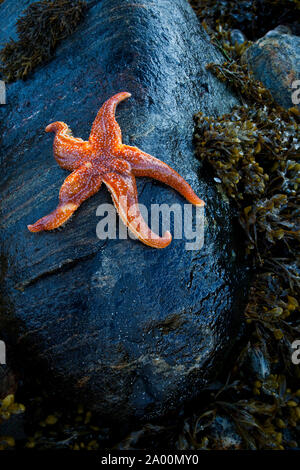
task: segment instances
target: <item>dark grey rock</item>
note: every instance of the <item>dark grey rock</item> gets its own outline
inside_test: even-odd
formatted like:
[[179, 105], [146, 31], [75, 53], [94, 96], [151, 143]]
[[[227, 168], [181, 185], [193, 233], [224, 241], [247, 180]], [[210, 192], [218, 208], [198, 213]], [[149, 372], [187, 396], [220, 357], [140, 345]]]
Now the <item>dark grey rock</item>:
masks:
[[242, 58], [242, 62], [247, 64], [249, 69], [253, 72], [255, 78], [263, 83], [265, 87], [269, 89], [273, 97], [279, 104], [287, 109], [296, 105], [300, 110], [300, 56], [299, 52], [300, 48], [300, 37], [292, 35], [288, 27], [278, 26], [277, 28], [269, 32], [244, 51]]
[[[63, 42], [52, 61], [36, 71], [28, 81], [7, 86], [8, 105], [1, 108], [2, 139], [1, 148], [1, 202], [2, 304], [0, 325], [5, 320], [6, 339], [13, 344], [17, 362], [27, 377], [37, 373], [46, 386], [67, 399], [84, 401], [110, 422], [128, 422], [167, 413], [194, 396], [219, 372], [240, 328], [245, 295], [246, 271], [239, 258], [239, 240], [235, 237], [231, 207], [217, 191], [215, 183], [205, 175], [193, 153], [193, 114], [201, 109], [205, 113], [216, 115], [227, 112], [238, 102], [228, 89], [204, 68], [207, 62], [224, 60], [214, 48], [185, 0], [160, 0], [152, 3], [134, 0], [92, 2], [86, 18], [74, 35]], [[104, 187], [78, 210], [71, 221], [60, 231], [32, 234], [25, 227], [56, 207], [59, 189], [67, 173], [58, 166], [52, 155], [53, 135], [44, 134], [45, 125], [53, 121], [62, 120], [68, 123], [76, 136], [87, 139], [94, 117], [105, 99], [120, 91], [132, 92], [132, 98], [118, 106], [117, 115], [125, 143], [136, 145], [173, 166], [206, 202], [206, 226], [204, 247], [199, 251], [186, 251], [185, 240], [175, 240], [164, 250], [152, 249], [132, 239], [101, 241], [96, 237], [96, 209], [99, 204], [112, 201]], [[139, 201], [149, 207], [151, 203], [185, 203], [182, 197], [170, 188], [146, 179], [138, 179]], [[2, 4], [1, 26], [9, 24], [9, 0]], [[18, 13], [27, 2], [18, 1]]]

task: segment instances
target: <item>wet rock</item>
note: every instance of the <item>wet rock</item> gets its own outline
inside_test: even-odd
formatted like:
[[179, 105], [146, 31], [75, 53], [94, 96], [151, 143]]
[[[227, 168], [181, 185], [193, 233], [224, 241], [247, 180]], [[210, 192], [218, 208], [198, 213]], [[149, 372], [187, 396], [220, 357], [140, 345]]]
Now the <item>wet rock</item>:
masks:
[[[7, 87], [8, 106], [1, 110], [2, 140], [1, 204], [2, 302], [0, 326], [5, 323], [6, 337], [14, 346], [16, 361], [28, 376], [37, 376], [47, 389], [55, 392], [65, 399], [85, 402], [110, 423], [132, 423], [136, 419], [146, 419], [166, 413], [195, 396], [213, 378], [223, 365], [241, 324], [247, 275], [239, 254], [239, 239], [234, 230], [232, 209], [217, 191], [215, 182], [206, 175], [192, 152], [193, 114], [201, 109], [206, 114], [218, 115], [229, 111], [238, 102], [227, 88], [205, 69], [207, 62], [224, 60], [200, 26], [188, 3], [183, 0], [162, 0], [152, 3], [133, 0], [91, 2], [87, 16], [74, 35], [60, 45], [53, 60], [41, 68], [26, 82], [17, 82]], [[132, 98], [118, 107], [117, 118], [122, 130], [124, 142], [134, 145], [160, 158], [176, 169], [206, 202], [205, 242], [201, 251], [186, 250], [185, 240], [174, 239], [168, 248], [158, 251], [132, 239], [99, 240], [96, 235], [96, 209], [100, 204], [111, 203], [110, 194], [103, 188], [77, 211], [71, 221], [60, 231], [31, 234], [26, 226], [56, 207], [59, 189], [67, 173], [58, 166], [52, 155], [53, 136], [44, 133], [45, 126], [52, 121], [62, 120], [68, 123], [76, 136], [87, 139], [94, 117], [105, 99], [120, 91], [132, 92]], [[171, 189], [151, 180], [138, 179], [139, 201], [149, 208], [152, 203], [185, 204], [183, 198]], [[9, 22], [4, 14], [0, 19], [1, 27]], [[18, 1], [19, 11], [26, 2]]]
[[297, 105], [299, 108], [300, 98], [300, 88], [299, 84], [300, 74], [300, 60], [299, 55], [300, 41], [300, 37], [290, 34], [290, 29], [284, 26], [281, 26], [269, 32], [263, 37], [258, 40], [245, 51], [242, 57], [242, 62], [248, 64], [249, 69], [252, 71], [256, 79], [261, 81], [271, 92], [275, 100], [283, 107], [288, 108]]
[[278, 25], [277, 27], [270, 31], [266, 33], [266, 37], [276, 36], [279, 34], [292, 34], [291, 28], [289, 26], [285, 25]]
[[238, 29], [232, 29], [230, 33], [230, 40], [233, 45], [237, 43], [238, 44], [243, 44], [247, 39], [245, 35]]
[[266, 351], [261, 350], [259, 347], [255, 346], [249, 348], [248, 353], [248, 360], [249, 374], [254, 377], [262, 381], [264, 381], [270, 374], [270, 363]]

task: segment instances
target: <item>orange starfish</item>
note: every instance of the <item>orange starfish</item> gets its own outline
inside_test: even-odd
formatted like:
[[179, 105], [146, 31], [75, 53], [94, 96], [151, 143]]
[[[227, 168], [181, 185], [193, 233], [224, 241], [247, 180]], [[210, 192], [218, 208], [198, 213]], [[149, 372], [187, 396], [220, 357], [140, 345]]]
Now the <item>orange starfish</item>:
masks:
[[111, 193], [116, 208], [122, 220], [141, 242], [153, 247], [162, 248], [168, 246], [172, 238], [168, 231], [161, 237], [152, 232], [142, 217], [138, 207], [138, 200], [135, 176], [140, 177], [144, 176], [156, 179], [172, 187], [184, 196], [188, 201], [197, 206], [204, 206], [204, 202], [198, 198], [187, 182], [174, 170], [165, 163], [135, 147], [122, 144], [121, 130], [115, 119], [115, 110], [118, 103], [132, 95], [126, 92], [121, 92], [107, 100], [100, 109], [93, 124], [90, 136], [88, 141], [73, 137], [70, 128], [63, 122], [54, 122], [46, 127], [46, 132], [55, 132], [54, 145], [54, 155], [56, 160], [61, 167], [73, 171], [65, 180], [60, 190], [58, 207], [50, 214], [40, 219], [34, 225], [28, 225], [28, 229], [32, 232], [55, 229], [67, 221], [79, 206], [88, 198], [93, 195], [100, 189], [101, 183], [105, 183]]

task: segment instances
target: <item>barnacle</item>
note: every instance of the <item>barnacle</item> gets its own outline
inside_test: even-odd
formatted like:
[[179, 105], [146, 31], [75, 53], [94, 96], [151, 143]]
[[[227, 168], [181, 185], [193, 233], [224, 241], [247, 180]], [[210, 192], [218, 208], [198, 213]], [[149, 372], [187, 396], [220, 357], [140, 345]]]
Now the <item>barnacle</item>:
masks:
[[57, 46], [61, 41], [74, 32], [78, 24], [83, 18], [86, 6], [85, 2], [80, 0], [75, 1], [71, 0], [43, 0], [32, 4], [24, 11], [22, 16], [17, 21], [17, 25], [18, 40], [10, 39], [0, 52], [0, 73], [3, 79], [10, 82], [20, 79], [26, 79], [34, 70], [38, 66], [51, 58]]

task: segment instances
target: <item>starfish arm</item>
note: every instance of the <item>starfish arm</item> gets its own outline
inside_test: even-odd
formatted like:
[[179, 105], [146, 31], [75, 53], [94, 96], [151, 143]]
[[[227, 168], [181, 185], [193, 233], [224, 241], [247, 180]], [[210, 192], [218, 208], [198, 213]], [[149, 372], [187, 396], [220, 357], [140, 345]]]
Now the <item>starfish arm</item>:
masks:
[[68, 125], [62, 122], [54, 122], [46, 127], [46, 132], [55, 132], [55, 136], [53, 144], [54, 155], [56, 160], [61, 167], [65, 169], [72, 170], [79, 168], [82, 164], [91, 158], [92, 151], [90, 143], [79, 138], [74, 138]]
[[102, 147], [112, 147], [116, 146], [121, 145], [122, 141], [121, 129], [116, 121], [115, 116], [115, 112], [117, 104], [127, 98], [131, 96], [131, 94], [126, 92], [122, 92], [115, 95], [106, 101], [100, 109], [94, 121], [90, 134], [89, 141], [92, 147], [96, 150]]
[[130, 163], [134, 175], [139, 177], [140, 176], [149, 177], [162, 182], [172, 187], [188, 200], [191, 203], [197, 206], [204, 206], [205, 204], [195, 193], [187, 182], [173, 169], [165, 163], [158, 159], [146, 153], [135, 147], [123, 145], [119, 152], [123, 157], [123, 158]]
[[103, 181], [111, 192], [114, 204], [119, 215], [124, 223], [138, 239], [147, 245], [156, 248], [164, 248], [169, 245], [172, 239], [171, 234], [167, 231], [161, 238], [148, 227], [139, 210], [136, 184], [134, 175], [128, 172], [121, 174], [114, 172], [110, 173], [106, 173], [103, 177]]
[[65, 180], [60, 190], [59, 197], [59, 205], [52, 213], [40, 219], [32, 225], [28, 225], [29, 232], [37, 232], [47, 230], [52, 230], [60, 226], [67, 221], [84, 200], [90, 197], [98, 191], [101, 185], [102, 179], [101, 173], [93, 167], [91, 163], [87, 163], [71, 173]]

